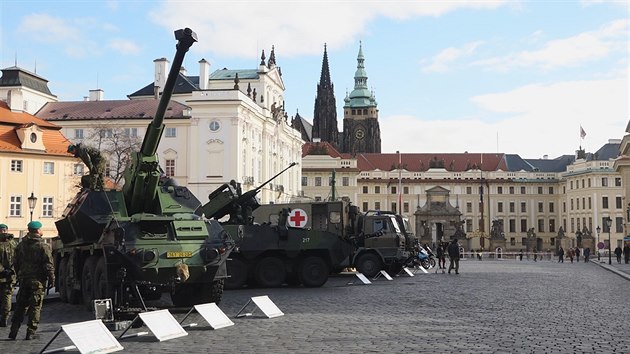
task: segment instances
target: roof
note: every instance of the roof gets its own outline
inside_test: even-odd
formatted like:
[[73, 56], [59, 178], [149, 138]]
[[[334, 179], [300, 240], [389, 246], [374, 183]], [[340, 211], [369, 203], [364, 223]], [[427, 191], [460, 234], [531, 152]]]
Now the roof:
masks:
[[[571, 164], [575, 161], [575, 156], [571, 155], [563, 155], [554, 159], [526, 159], [524, 160], [534, 168], [526, 171], [539, 172], [562, 172], [566, 171], [567, 166]], [[510, 171], [516, 171], [515, 169]]]
[[342, 154], [329, 143], [330, 142], [309, 142], [305, 143], [302, 147], [302, 157], [309, 155], [326, 155], [337, 158], [341, 157], [342, 158], [349, 158], [349, 154]]
[[308, 142], [312, 141], [312, 135], [313, 125], [297, 113], [295, 113], [297, 114], [293, 117], [292, 122], [294, 126], [293, 127], [301, 132], [303, 131], [305, 135], [304, 137], [303, 135], [304, 140]]
[[2, 77], [0, 77], [0, 87], [24, 86], [51, 96], [56, 97], [56, 96], [52, 94], [47, 85], [48, 81], [42, 77], [36, 74], [16, 66], [12, 66], [4, 69], [2, 69]]
[[[193, 91], [199, 90], [199, 76], [187, 76], [179, 72], [175, 84], [173, 94], [179, 94], [190, 93]], [[155, 92], [155, 88], [154, 81], [146, 86], [135, 92], [127, 96], [129, 98], [133, 97], [142, 96], [154, 96]]]
[[0, 101], [0, 151], [5, 152], [26, 152], [21, 148], [22, 144], [18, 137], [16, 130], [22, 127], [34, 124], [38, 126], [43, 132], [42, 138], [47, 154], [67, 156], [73, 156], [67, 152], [67, 148], [70, 142], [61, 132], [61, 127], [24, 112], [12, 112], [6, 103]]
[[[155, 116], [160, 100], [152, 99], [146, 100], [114, 100], [92, 101], [64, 102], [50, 102], [43, 106], [36, 114], [37, 117], [50, 121], [86, 120], [103, 119], [151, 119]], [[189, 118], [187, 111], [189, 107], [175, 101], [171, 100], [168, 105], [165, 114], [165, 118], [180, 118], [185, 119]]]
[[620, 154], [620, 148], [621, 142], [619, 141], [617, 142], [610, 142], [602, 146], [594, 155], [594, 159], [599, 160], [603, 160], [616, 159]]
[[211, 80], [234, 80], [237, 73], [238, 73], [239, 79], [259, 79], [259, 74], [257, 69], [242, 69], [230, 70], [226, 68], [222, 68], [224, 69], [214, 71], [209, 78]]

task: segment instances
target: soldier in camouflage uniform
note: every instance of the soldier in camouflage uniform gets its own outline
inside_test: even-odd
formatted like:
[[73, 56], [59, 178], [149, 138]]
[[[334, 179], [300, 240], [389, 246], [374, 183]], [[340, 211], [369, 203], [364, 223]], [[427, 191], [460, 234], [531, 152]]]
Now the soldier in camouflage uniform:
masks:
[[88, 168], [91, 174], [82, 177], [81, 180], [82, 187], [92, 189], [103, 189], [104, 183], [103, 177], [104, 175], [106, 162], [100, 151], [94, 147], [78, 144], [69, 146], [67, 151], [75, 156], [80, 158]]
[[14, 256], [16, 245], [15, 241], [13, 239], [13, 234], [8, 233], [8, 227], [4, 224], [0, 224], [0, 327], [7, 327], [7, 321], [11, 308], [11, 304], [13, 291], [13, 287], [15, 283], [15, 274], [13, 265], [14, 261]]
[[53, 285], [55, 280], [53, 260], [50, 246], [43, 241], [41, 229], [42, 225], [39, 221], [33, 221], [28, 224], [28, 233], [17, 246], [15, 252], [15, 259], [14, 266], [20, 286], [17, 296], [16, 307], [14, 311], [10, 333], [8, 337], [15, 340], [18, 331], [23, 321], [25, 313], [28, 315], [28, 320], [27, 331], [25, 339], [29, 340], [34, 338], [39, 322], [47, 281], [50, 288]]

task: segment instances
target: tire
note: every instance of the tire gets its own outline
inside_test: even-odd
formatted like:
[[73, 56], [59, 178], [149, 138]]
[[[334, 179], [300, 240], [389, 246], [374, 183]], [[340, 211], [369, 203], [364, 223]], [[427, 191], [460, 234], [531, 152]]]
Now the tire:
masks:
[[72, 278], [73, 280], [73, 266], [75, 265], [70, 263], [70, 257], [65, 257], [66, 261], [65, 281], [64, 285], [65, 285], [67, 301], [70, 304], [79, 304], [81, 300], [81, 291], [74, 289], [73, 283]]
[[364, 275], [369, 278], [373, 277], [380, 272], [383, 268], [383, 264], [379, 256], [373, 253], [367, 253], [360, 256], [356, 263], [357, 270]]
[[224, 279], [220, 279], [208, 284], [203, 284], [202, 296], [201, 303], [208, 303], [213, 302], [217, 304], [217, 305], [221, 302], [223, 294], [224, 286], [225, 284]]
[[285, 282], [286, 276], [286, 268], [282, 260], [276, 257], [267, 257], [259, 261], [256, 267], [255, 280], [260, 287], [268, 288], [281, 286]]
[[420, 261], [423, 268], [428, 270], [429, 268], [430, 270], [430, 265], [429, 261], [425, 259], [425, 260]]
[[320, 287], [328, 281], [328, 276], [330, 271], [328, 266], [326, 263], [321, 257], [312, 256], [305, 259], [301, 262], [299, 273], [299, 278], [302, 283], [306, 287]]
[[94, 281], [93, 286], [94, 292], [94, 299], [105, 299], [109, 298], [113, 301], [111, 288], [107, 281], [107, 269], [105, 261], [105, 257], [100, 257], [96, 265], [94, 273]]
[[81, 279], [81, 290], [83, 302], [84, 305], [88, 311], [93, 311], [94, 289], [94, 278], [96, 265], [98, 261], [98, 257], [94, 256], [90, 256], [85, 262], [83, 268]]
[[429, 260], [429, 264], [430, 268], [434, 268], [436, 266], [436, 262], [434, 258], [430, 258]]
[[59, 264], [59, 270], [58, 287], [59, 297], [62, 302], [67, 303], [68, 301], [68, 296], [66, 282], [66, 276], [68, 264], [68, 258], [64, 256], [61, 260]]
[[242, 260], [237, 258], [233, 258], [226, 263], [227, 269], [228, 278], [226, 278], [224, 283], [226, 289], [237, 289], [242, 288], [245, 284], [247, 280], [248, 272], [247, 266]]

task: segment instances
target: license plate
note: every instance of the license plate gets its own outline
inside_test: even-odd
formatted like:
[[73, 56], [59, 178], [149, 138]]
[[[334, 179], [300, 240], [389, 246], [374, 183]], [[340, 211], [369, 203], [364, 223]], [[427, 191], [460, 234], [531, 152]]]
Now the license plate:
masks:
[[192, 257], [193, 253], [194, 252], [188, 251], [170, 251], [166, 253], [166, 257], [169, 258], [188, 258]]

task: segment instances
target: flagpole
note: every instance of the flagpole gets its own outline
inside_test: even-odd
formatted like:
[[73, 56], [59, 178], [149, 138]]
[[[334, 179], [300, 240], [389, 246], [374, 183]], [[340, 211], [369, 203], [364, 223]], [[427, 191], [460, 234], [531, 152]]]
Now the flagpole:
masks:
[[398, 166], [398, 203], [399, 215], [402, 215], [402, 167], [402, 163], [400, 151], [397, 151], [399, 159]]

